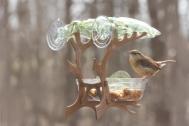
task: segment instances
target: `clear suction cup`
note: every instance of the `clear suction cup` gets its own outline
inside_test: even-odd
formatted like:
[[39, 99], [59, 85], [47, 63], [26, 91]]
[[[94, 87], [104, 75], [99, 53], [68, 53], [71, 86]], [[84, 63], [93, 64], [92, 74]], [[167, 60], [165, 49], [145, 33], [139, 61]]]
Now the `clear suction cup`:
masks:
[[64, 25], [63, 21], [62, 21], [59, 19], [57, 19], [57, 20], [53, 22], [51, 26], [50, 25], [49, 29], [47, 33], [47, 36], [46, 37], [49, 48], [55, 51], [57, 51], [61, 49], [67, 41], [65, 35], [65, 28], [63, 27]]
[[93, 28], [92, 36], [94, 44], [99, 48], [105, 48], [110, 44], [112, 36], [112, 25], [110, 21], [109, 21], [107, 17], [101, 16], [99, 17], [98, 17], [94, 23]]

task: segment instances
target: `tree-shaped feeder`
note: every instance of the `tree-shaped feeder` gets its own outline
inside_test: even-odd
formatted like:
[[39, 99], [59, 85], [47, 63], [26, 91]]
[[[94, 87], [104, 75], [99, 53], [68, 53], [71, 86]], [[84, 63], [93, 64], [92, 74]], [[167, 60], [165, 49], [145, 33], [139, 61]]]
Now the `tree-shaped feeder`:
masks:
[[[160, 34], [160, 32], [146, 23], [134, 19], [123, 17], [108, 17], [100, 16], [95, 19], [91, 19], [80, 21], [74, 21], [69, 24], [64, 26], [60, 20], [56, 21], [50, 28], [49, 32], [47, 36], [47, 40], [49, 47], [53, 50], [57, 51], [61, 49], [66, 43], [70, 43], [74, 50], [75, 54], [75, 62], [67, 60], [70, 71], [76, 78], [76, 82], [78, 90], [77, 98], [74, 103], [69, 106], [65, 107], [65, 113], [66, 117], [70, 115], [82, 107], [88, 107], [92, 108], [95, 112], [97, 119], [101, 117], [106, 110], [110, 107], [117, 107], [128, 111], [132, 113], [134, 112], [130, 110], [129, 111], [128, 106], [136, 106], [142, 97], [144, 92], [145, 86], [148, 80], [140, 78], [131, 78], [127, 73], [123, 71], [119, 71], [113, 74], [111, 77], [107, 77], [107, 64], [114, 50], [122, 46], [130, 41], [134, 41], [140, 39], [148, 38], [152, 38]], [[93, 63], [93, 71], [97, 73], [97, 78], [84, 78], [81, 71], [81, 56], [87, 48], [93, 47], [105, 49], [104, 57], [99, 61], [94, 56]]]

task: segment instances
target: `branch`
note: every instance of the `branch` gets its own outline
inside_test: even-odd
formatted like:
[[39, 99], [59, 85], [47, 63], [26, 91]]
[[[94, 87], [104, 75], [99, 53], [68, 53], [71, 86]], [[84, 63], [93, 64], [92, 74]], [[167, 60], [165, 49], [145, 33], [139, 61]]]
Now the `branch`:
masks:
[[125, 34], [124, 39], [115, 43], [116, 42], [114, 42], [116, 46], [120, 47], [121, 46], [122, 46], [130, 41], [133, 41], [143, 37], [148, 34], [145, 32], [141, 33], [143, 34], [137, 35], [137, 33], [135, 32], [130, 36], [132, 37], [128, 37], [128, 34]]
[[82, 50], [80, 51], [84, 51], [88, 48], [93, 45], [92, 40], [92, 38], [87, 44], [83, 44], [81, 41], [80, 34], [81, 33], [78, 32], [74, 33], [76, 43], [77, 41], [78, 47]]
[[82, 79], [81, 69], [75, 64], [68, 60], [67, 61], [70, 72], [80, 80]]
[[75, 75], [73, 76], [77, 76], [75, 77], [77, 78], [81, 81], [82, 81], [82, 77], [83, 77], [81, 69], [81, 55], [85, 50], [91, 46], [92, 46], [92, 40], [90, 40], [87, 44], [83, 44], [81, 41], [80, 34], [81, 33], [78, 32], [74, 33], [74, 38], [71, 38], [69, 41], [69, 42], [74, 50], [75, 54], [75, 63], [70, 62], [72, 61], [67, 60], [68, 66], [70, 70], [71, 73]]

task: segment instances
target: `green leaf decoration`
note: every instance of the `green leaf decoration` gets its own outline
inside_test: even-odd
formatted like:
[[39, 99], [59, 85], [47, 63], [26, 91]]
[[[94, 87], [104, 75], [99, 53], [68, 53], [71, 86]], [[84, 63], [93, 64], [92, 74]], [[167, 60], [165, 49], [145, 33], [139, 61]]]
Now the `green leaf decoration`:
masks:
[[[119, 40], [123, 39], [126, 34], [129, 36], [130, 36], [135, 32], [139, 35], [145, 32], [147, 34], [141, 38], [140, 39], [148, 38], [152, 38], [158, 36], [156, 35], [160, 35], [160, 31], [141, 21], [135, 19], [124, 17], [109, 17], [101, 16], [94, 19], [90, 19], [79, 21], [74, 21], [67, 25], [56, 28], [56, 31], [52, 31], [55, 32], [57, 34], [53, 40], [55, 41], [50, 41], [48, 45], [53, 45], [57, 46], [62, 45], [61, 43], [57, 44], [56, 45], [57, 41], [60, 42], [66, 43], [72, 36], [73, 38], [73, 33], [78, 32], [80, 32], [81, 36], [85, 38], [90, 40], [91, 38], [95, 40], [92, 41], [96, 42], [97, 38], [99, 38], [103, 40], [102, 43], [98, 43], [103, 46], [102, 47], [97, 44], [93, 43], [99, 48], [105, 48], [108, 46], [104, 44], [109, 44], [109, 43], [104, 41], [104, 40], [108, 39], [103, 37], [109, 37], [109, 35], [107, 34], [111, 33], [110, 29], [109, 24], [113, 26], [115, 29]], [[55, 47], [49, 47], [53, 50], [59, 51], [58, 50], [61, 48]], [[93, 36], [94, 32], [99, 33], [94, 39]], [[83, 44], [85, 44], [90, 41], [86, 41], [88, 42], [83, 42]], [[101, 22], [102, 23], [97, 23], [97, 22]], [[106, 19], [108, 20], [103, 20]]]
[[149, 38], [153, 38], [161, 34], [158, 30], [152, 27], [146, 23], [143, 22], [135, 19], [124, 17], [117, 17], [119, 18], [113, 17], [109, 17], [110, 21], [114, 23], [117, 33], [118, 39], [123, 39], [124, 35], [127, 34], [129, 35], [127, 36], [131, 36], [135, 31], [137, 34], [141, 34], [146, 31], [147, 35], [140, 39]]

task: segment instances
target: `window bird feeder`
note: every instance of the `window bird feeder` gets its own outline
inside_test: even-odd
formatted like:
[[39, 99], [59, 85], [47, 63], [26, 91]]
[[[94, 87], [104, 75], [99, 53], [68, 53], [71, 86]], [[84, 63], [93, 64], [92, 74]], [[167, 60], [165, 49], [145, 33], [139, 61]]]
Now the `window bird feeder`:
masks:
[[[127, 106], [137, 106], [144, 93], [145, 87], [148, 80], [140, 78], [131, 78], [127, 73], [123, 71], [119, 71], [114, 74], [110, 77], [107, 77], [107, 64], [114, 50], [127, 43], [133, 41], [140, 39], [148, 38], [152, 38], [160, 34], [160, 32], [154, 28], [143, 22], [134, 19], [123, 17], [108, 17], [100, 16], [95, 19], [91, 19], [80, 21], [74, 21], [69, 24], [64, 26], [60, 20], [56, 21], [51, 27], [47, 35], [47, 41], [50, 48], [55, 51], [59, 50], [67, 43], [71, 44], [74, 50], [75, 54], [75, 62], [67, 60], [68, 66], [70, 71], [76, 78], [76, 82], [78, 90], [77, 98], [74, 103], [69, 106], [65, 107], [65, 113], [66, 117], [67, 117], [82, 107], [88, 107], [92, 108], [95, 112], [97, 119], [101, 117], [106, 110], [110, 107], [116, 107], [127, 111], [133, 113], [133, 111], [129, 110]], [[98, 48], [106, 49], [104, 55], [101, 61], [98, 61], [94, 56], [93, 63], [93, 69], [99, 77], [95, 78], [84, 78], [81, 71], [81, 56], [85, 51], [87, 49], [92, 46]]]

